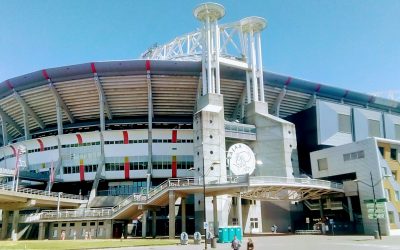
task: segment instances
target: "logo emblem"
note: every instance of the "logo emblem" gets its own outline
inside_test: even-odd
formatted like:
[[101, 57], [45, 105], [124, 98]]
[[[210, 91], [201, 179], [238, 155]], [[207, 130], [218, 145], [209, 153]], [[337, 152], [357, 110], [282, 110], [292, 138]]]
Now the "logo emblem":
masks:
[[227, 156], [228, 161], [231, 172], [236, 175], [252, 174], [254, 172], [255, 168], [255, 156], [253, 152], [250, 147], [246, 145], [241, 143], [238, 143], [231, 146], [228, 151]]

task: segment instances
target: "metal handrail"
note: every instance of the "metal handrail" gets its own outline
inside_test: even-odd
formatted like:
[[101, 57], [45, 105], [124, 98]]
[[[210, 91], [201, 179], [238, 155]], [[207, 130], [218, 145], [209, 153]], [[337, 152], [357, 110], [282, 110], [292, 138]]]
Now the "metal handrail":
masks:
[[[15, 190], [14, 191], [12, 186], [4, 184], [0, 184], [0, 189], [4, 190], [30, 194], [39, 195], [58, 198], [59, 193], [57, 192], [52, 192], [41, 190], [28, 188], [22, 187], [18, 187], [16, 191]], [[66, 199], [83, 200], [84, 198], [83, 196], [79, 195], [69, 194], [65, 194], [63, 193], [61, 197], [61, 199]]]
[[251, 177], [250, 180], [250, 185], [271, 184], [271, 183], [282, 184], [291, 184], [310, 185], [317, 186], [326, 188], [343, 189], [343, 184], [323, 180], [319, 180], [306, 178], [289, 178], [285, 177], [269, 176], [261, 176], [259, 177]]
[[[105, 217], [110, 218], [128, 205], [137, 204], [145, 204], [151, 202], [152, 199], [161, 193], [168, 192], [170, 188], [176, 188], [193, 186], [196, 187], [203, 185], [203, 178], [201, 177], [196, 178], [191, 177], [187, 178], [171, 178], [163, 182], [145, 194], [135, 193], [126, 198], [117, 205], [113, 207], [99, 208], [91, 208], [59, 210], [44, 210], [38, 214], [32, 214], [32, 218], [46, 219], [75, 218], [80, 218], [85, 217], [89, 218], [98, 217]], [[339, 183], [335, 183], [322, 180], [316, 180], [305, 178], [292, 178], [271, 176], [255, 177], [250, 177], [247, 175], [240, 175], [238, 176], [210, 176], [206, 177], [206, 186], [219, 185], [242, 184], [248, 186], [266, 184], [291, 184], [310, 185], [327, 188], [343, 189], [343, 185]]]

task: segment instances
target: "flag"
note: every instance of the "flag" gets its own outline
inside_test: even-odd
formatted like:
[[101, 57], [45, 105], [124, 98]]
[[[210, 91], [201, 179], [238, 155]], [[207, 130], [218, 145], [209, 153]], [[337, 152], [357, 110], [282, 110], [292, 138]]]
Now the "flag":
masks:
[[54, 183], [54, 174], [55, 176], [54, 169], [54, 165], [52, 160], [51, 164], [50, 171], [49, 179], [50, 183]]

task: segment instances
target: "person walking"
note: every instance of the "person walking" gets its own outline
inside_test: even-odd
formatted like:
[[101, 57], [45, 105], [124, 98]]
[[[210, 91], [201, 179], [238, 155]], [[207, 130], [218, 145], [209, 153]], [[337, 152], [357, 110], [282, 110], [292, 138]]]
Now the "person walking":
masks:
[[231, 243], [231, 248], [234, 250], [239, 250], [240, 246], [241, 246], [240, 242], [237, 238], [235, 234], [234, 238]]
[[251, 238], [249, 238], [247, 244], [247, 250], [254, 250], [254, 244]]

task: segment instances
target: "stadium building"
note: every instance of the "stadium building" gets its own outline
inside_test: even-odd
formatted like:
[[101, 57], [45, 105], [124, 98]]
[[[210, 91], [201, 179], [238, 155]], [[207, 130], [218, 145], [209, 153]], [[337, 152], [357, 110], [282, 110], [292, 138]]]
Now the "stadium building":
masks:
[[1, 239], [33, 238], [44, 239], [119, 238], [123, 235], [146, 236], [168, 235], [173, 238], [183, 232], [194, 233], [205, 229], [217, 235], [220, 227], [237, 226], [239, 234], [269, 232], [272, 225], [277, 225], [280, 232], [321, 227], [343, 233], [373, 233], [378, 227], [383, 235], [398, 234], [400, 209], [399, 184], [400, 106], [398, 102], [274, 73], [263, 70], [261, 33], [267, 22], [261, 17], [248, 17], [233, 23], [217, 24], [226, 13], [222, 5], [207, 3], [197, 7], [193, 13], [202, 25], [200, 30], [175, 38], [169, 43], [151, 48], [137, 60], [86, 63], [42, 70], [0, 82], [0, 114], [2, 129], [0, 156], [0, 208], [2, 212]]

